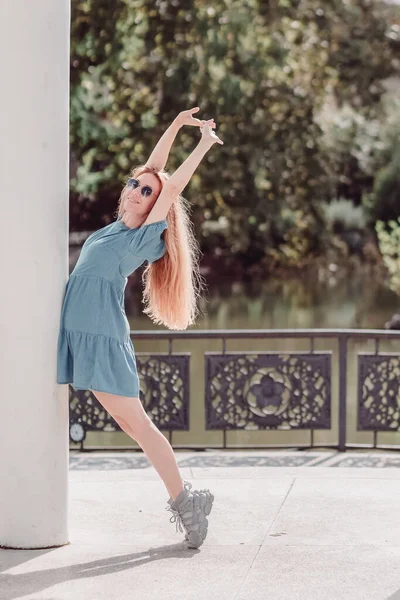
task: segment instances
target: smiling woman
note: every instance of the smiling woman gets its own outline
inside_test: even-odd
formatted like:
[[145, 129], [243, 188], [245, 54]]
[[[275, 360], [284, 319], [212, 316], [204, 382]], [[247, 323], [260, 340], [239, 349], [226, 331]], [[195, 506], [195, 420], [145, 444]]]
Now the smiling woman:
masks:
[[142, 172], [138, 177], [130, 177], [127, 182], [121, 196], [121, 200], [124, 208], [124, 212], [122, 220], [128, 227], [135, 228], [142, 224], [153, 207], [163, 187], [163, 182], [160, 176], [156, 173], [147, 170]]
[[[162, 478], [170, 494], [169, 508], [174, 514], [173, 518], [184, 525], [189, 547], [198, 548], [203, 542], [207, 533], [207, 515], [211, 510], [213, 495], [207, 490], [190, 492], [191, 484], [183, 482], [170, 444], [145, 413], [140, 398], [140, 385], [134, 349], [130, 335], [130, 326], [124, 311], [124, 294], [128, 277], [147, 260], [148, 264], [143, 272], [145, 312], [157, 323], [163, 324], [172, 329], [184, 329], [194, 321], [197, 309], [196, 301], [201, 287], [198, 260], [198, 245], [191, 228], [187, 209], [181, 193], [204, 155], [216, 141], [222, 143], [211, 130], [212, 124], [200, 122], [202, 134], [201, 140], [193, 152], [171, 177], [161, 168], [174, 135], [167, 131], [150, 158], [149, 164], [135, 168], [123, 189], [119, 200], [117, 220], [92, 234], [84, 243], [77, 263], [67, 283], [61, 314], [58, 347], [57, 380], [60, 384], [71, 383], [75, 389], [90, 390], [126, 433], [138, 442]], [[192, 118], [190, 110], [178, 116], [178, 124]]]
[[[168, 154], [165, 145], [158, 143], [147, 164], [134, 169], [122, 191], [119, 201], [118, 214], [124, 224], [131, 228], [159, 223], [166, 219], [167, 229], [164, 236], [166, 251], [160, 259], [147, 266], [143, 273], [144, 293], [143, 291], [144, 311], [156, 324], [162, 324], [171, 329], [185, 329], [195, 321], [200, 312], [197, 304], [203, 285], [199, 267], [199, 245], [193, 233], [187, 202], [181, 194], [207, 151], [216, 143], [223, 143], [212, 130], [216, 125], [211, 121], [198, 121], [201, 131], [201, 139], [194, 151], [171, 176], [163, 169], [158, 169], [156, 165], [164, 165]], [[174, 122], [171, 126], [172, 133], [161, 138], [167, 146], [174, 139], [177, 126]]]
[[[158, 143], [147, 164], [134, 169], [120, 195], [117, 220], [92, 234], [83, 245], [80, 256], [67, 284], [62, 310], [59, 340], [58, 383], [71, 383], [78, 389], [95, 389], [106, 392], [137, 395], [139, 386], [133, 350], [124, 309], [124, 295], [127, 279], [144, 261], [148, 262], [143, 272], [143, 299], [145, 306], [143, 312], [149, 315], [155, 323], [164, 325], [171, 329], [185, 329], [194, 322], [198, 312], [197, 301], [202, 285], [198, 261], [199, 247], [193, 233], [184, 198], [180, 195], [203, 156], [219, 138], [212, 131], [213, 123], [199, 121], [201, 128], [201, 140], [193, 152], [171, 177], [164, 170], [156, 171], [155, 163], [161, 165], [168, 155], [167, 148], [174, 136], [166, 135], [162, 144]], [[177, 117], [179, 128], [186, 119], [193, 119], [191, 110]], [[172, 132], [176, 132], [177, 125], [173, 124]]]
[[[165, 146], [173, 138], [167, 134], [163, 144], [158, 143], [147, 164], [134, 169], [122, 191], [119, 201], [117, 220], [95, 232], [84, 243], [78, 260], [66, 286], [61, 315], [58, 345], [58, 383], [70, 383], [77, 389], [89, 389], [135, 397], [139, 395], [139, 381], [129, 327], [124, 308], [125, 301], [124, 294], [128, 277], [147, 260], [143, 273], [145, 314], [149, 315], [155, 323], [164, 325], [171, 329], [185, 329], [194, 322], [198, 312], [197, 301], [202, 285], [198, 261], [199, 247], [192, 230], [185, 200], [180, 194], [204, 155], [219, 138], [211, 131], [213, 123], [200, 122], [202, 136], [198, 146], [172, 176], [154, 166], [156, 162], [161, 165], [168, 154]], [[193, 116], [178, 115], [178, 125]]]

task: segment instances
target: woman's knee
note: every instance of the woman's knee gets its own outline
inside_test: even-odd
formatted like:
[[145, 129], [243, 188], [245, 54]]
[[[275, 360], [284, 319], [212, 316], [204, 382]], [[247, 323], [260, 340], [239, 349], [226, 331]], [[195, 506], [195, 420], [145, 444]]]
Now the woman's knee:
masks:
[[118, 423], [124, 431], [136, 439], [145, 433], [149, 428], [154, 426], [151, 420], [148, 416], [139, 398], [135, 397], [126, 397], [102, 392], [98, 392], [91, 390], [92, 392], [107, 411]]

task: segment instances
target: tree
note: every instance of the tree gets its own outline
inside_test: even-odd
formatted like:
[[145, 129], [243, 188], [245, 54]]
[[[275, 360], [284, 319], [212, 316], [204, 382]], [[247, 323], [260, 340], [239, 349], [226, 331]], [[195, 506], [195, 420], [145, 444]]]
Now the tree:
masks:
[[[207, 156], [184, 193], [196, 207], [193, 214], [204, 250], [220, 245], [221, 253], [250, 257], [255, 263], [265, 256], [285, 261], [283, 247], [292, 246], [291, 262], [319, 251], [324, 240], [320, 204], [335, 196], [338, 179], [331, 153], [324, 151], [322, 130], [316, 117], [329, 93], [340, 103], [347, 100], [366, 114], [377, 109], [382, 91], [381, 80], [396, 71], [394, 42], [388, 36], [390, 25], [377, 4], [364, 0], [307, 0], [264, 2], [253, 0], [215, 0], [211, 6], [198, 0], [160, 0], [151, 4], [144, 0], [86, 1], [72, 0], [71, 81], [71, 154], [73, 163], [71, 187], [71, 223], [74, 228], [84, 225], [85, 208], [95, 227], [115, 210], [121, 186], [131, 166], [144, 161], [164, 129], [180, 110], [199, 104], [203, 118], [214, 116], [225, 145]], [[168, 165], [172, 170], [183, 160], [196, 142], [198, 131], [181, 132]], [[221, 215], [227, 218], [228, 227], [207, 237], [206, 217], [216, 222]]]

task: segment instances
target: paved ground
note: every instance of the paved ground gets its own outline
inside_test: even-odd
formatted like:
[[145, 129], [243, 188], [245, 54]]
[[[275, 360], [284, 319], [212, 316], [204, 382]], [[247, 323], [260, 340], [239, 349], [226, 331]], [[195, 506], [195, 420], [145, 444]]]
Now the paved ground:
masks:
[[400, 600], [400, 452], [376, 452], [246, 451], [212, 451], [202, 452], [176, 452], [182, 475], [198, 488], [209, 487], [215, 494], [214, 507], [209, 519], [209, 535], [200, 550], [188, 550], [182, 542], [183, 536], [169, 520], [171, 513], [166, 510], [168, 495], [163, 483], [141, 452], [111, 452], [70, 453], [69, 519], [70, 543], [58, 549], [30, 551], [0, 550], [0, 600], [170, 600], [196, 600], [216, 597], [225, 600]]

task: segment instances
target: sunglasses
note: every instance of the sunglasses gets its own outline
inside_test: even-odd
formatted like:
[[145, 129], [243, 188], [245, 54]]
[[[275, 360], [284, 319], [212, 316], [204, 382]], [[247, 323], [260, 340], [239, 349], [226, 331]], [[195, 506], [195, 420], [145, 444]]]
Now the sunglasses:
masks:
[[141, 195], [144, 197], [150, 197], [153, 192], [153, 190], [151, 186], [147, 185], [142, 185], [142, 188], [140, 183], [137, 179], [133, 178], [130, 178], [127, 183], [127, 187], [131, 189], [135, 189], [139, 187], [141, 187]]

